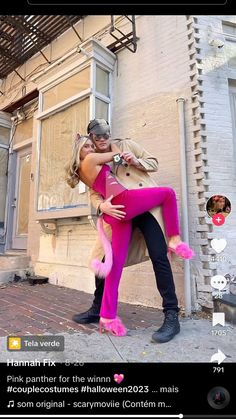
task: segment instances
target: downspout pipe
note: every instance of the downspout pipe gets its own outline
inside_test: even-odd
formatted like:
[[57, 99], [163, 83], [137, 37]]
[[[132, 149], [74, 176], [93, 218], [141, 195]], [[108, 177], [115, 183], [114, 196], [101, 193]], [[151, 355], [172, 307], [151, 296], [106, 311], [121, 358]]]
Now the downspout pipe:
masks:
[[[186, 141], [185, 118], [185, 99], [181, 97], [176, 100], [178, 105], [179, 123], [180, 149], [180, 157], [181, 179], [181, 204], [182, 238], [185, 242], [189, 244], [189, 234], [188, 211], [188, 198], [187, 175], [187, 168], [186, 145]], [[190, 264], [189, 260], [184, 259], [184, 286], [185, 308], [185, 315], [187, 316], [191, 315], [192, 308], [191, 305], [191, 299]]]

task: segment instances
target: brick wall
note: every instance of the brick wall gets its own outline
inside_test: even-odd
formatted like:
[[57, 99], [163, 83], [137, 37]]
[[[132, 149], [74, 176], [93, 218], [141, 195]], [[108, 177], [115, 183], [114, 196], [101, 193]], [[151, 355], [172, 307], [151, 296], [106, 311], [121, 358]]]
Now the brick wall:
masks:
[[[222, 30], [222, 20], [229, 20], [235, 23], [235, 16], [194, 16], [192, 20], [193, 33], [198, 37], [198, 41], [195, 52], [196, 70], [197, 76], [195, 89], [196, 99], [198, 103], [197, 114], [199, 129], [196, 133], [196, 152], [199, 158], [198, 182], [197, 196], [198, 206], [198, 214], [196, 214], [198, 221], [196, 228], [197, 233], [195, 239], [199, 246], [199, 270], [196, 274], [197, 300], [201, 306], [212, 307], [210, 279], [215, 274], [225, 274], [235, 269], [236, 253], [233, 248], [233, 241], [236, 235], [235, 227], [236, 217], [234, 211], [226, 220], [225, 225], [219, 228], [214, 226], [211, 220], [204, 212], [207, 200], [214, 194], [226, 195], [230, 200], [233, 207], [235, 207], [236, 194], [235, 163], [233, 152], [232, 124], [229, 99], [228, 78], [232, 78], [232, 72], [228, 67], [226, 48], [219, 48], [208, 45], [211, 39], [223, 39]], [[223, 255], [223, 261], [217, 262], [212, 262], [213, 251], [210, 244], [212, 238], [227, 238], [228, 243]]]

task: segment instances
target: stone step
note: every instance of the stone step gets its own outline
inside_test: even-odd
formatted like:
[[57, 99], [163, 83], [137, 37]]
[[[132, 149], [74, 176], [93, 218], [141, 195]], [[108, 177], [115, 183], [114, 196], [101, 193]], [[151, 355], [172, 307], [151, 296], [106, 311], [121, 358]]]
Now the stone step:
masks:
[[12, 269], [10, 270], [19, 269], [24, 269], [29, 267], [30, 265], [31, 258], [25, 254], [3, 254], [5, 255], [0, 255], [0, 271], [3, 270], [7, 270]]
[[214, 311], [217, 312], [224, 312], [225, 314], [225, 320], [230, 323], [235, 324], [236, 324], [236, 295], [232, 294], [226, 294], [220, 299], [218, 299], [214, 300]]
[[33, 272], [32, 268], [26, 268], [24, 269], [14, 269], [16, 270], [8, 269], [0, 269], [0, 284], [3, 284], [11, 282], [16, 282], [27, 279], [27, 277], [26, 273], [30, 273], [32, 276]]

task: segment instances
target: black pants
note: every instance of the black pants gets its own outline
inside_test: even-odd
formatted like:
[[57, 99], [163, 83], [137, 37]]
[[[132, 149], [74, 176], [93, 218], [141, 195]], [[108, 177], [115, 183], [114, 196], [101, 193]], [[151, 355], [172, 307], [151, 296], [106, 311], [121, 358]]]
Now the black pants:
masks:
[[[170, 309], [179, 311], [172, 271], [167, 255], [167, 248], [164, 236], [159, 224], [152, 214], [147, 212], [133, 219], [133, 227], [138, 227], [141, 231], [144, 237], [155, 274], [156, 282], [158, 290], [163, 300], [162, 304], [164, 312]], [[100, 311], [101, 304], [104, 287], [104, 279], [95, 276], [96, 289], [94, 295], [93, 307]]]

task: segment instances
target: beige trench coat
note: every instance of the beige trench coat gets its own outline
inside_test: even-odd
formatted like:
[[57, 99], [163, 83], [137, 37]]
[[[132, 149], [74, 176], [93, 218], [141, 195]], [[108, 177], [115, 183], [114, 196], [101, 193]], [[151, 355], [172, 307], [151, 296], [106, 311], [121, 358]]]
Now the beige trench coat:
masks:
[[[116, 139], [119, 147], [122, 151], [132, 151], [144, 168], [143, 170], [138, 169], [134, 166], [128, 166], [120, 165], [115, 167], [113, 163], [111, 163], [111, 167], [120, 183], [128, 189], [137, 189], [157, 186], [156, 182], [150, 177], [149, 172], [156, 172], [158, 169], [158, 163], [157, 159], [132, 140], [126, 140]], [[128, 266], [143, 262], [149, 259], [145, 241], [141, 232], [137, 227], [133, 231], [125, 266]], [[91, 254], [91, 260], [98, 257], [100, 261], [104, 255], [103, 247], [98, 236]], [[90, 196], [91, 202], [97, 212], [99, 204], [104, 201], [101, 196], [90, 188]], [[157, 220], [165, 236], [164, 226], [162, 216], [161, 207], [156, 207], [150, 211]], [[104, 222], [104, 229], [108, 237], [111, 238], [111, 229], [109, 225]]]

